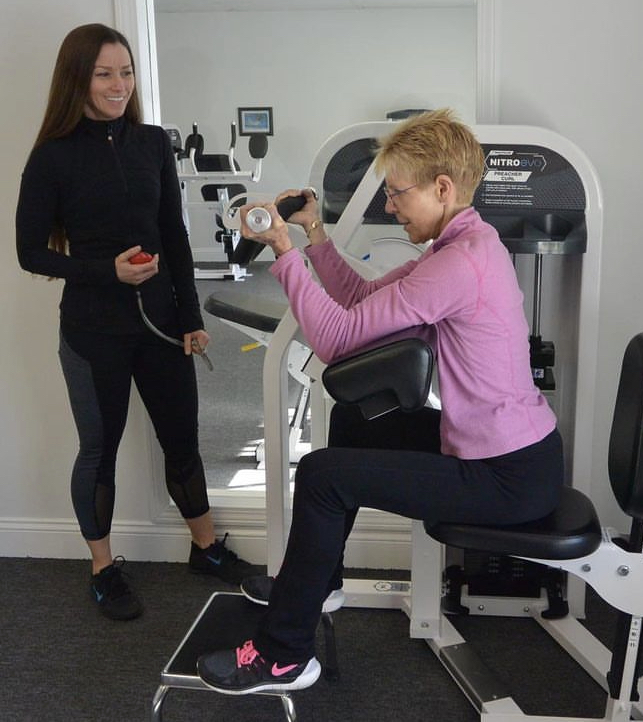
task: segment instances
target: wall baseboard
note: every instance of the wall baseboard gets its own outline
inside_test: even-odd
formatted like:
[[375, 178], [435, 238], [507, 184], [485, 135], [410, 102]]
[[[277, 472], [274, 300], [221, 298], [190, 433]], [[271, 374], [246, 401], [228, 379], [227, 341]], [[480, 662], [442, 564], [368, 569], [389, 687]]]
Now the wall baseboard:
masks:
[[[80, 534], [75, 519], [0, 518], [0, 556], [69, 559], [89, 559], [89, 552]], [[348, 543], [345, 558], [348, 567], [410, 569], [411, 552], [410, 521], [390, 516], [384, 522], [377, 511], [363, 510]], [[113, 553], [132, 561], [177, 562], [187, 561], [190, 545], [189, 534], [180, 519], [160, 522], [113, 522], [111, 536]], [[246, 512], [241, 520], [237, 514], [235, 521], [219, 517], [218, 528], [229, 533], [228, 546], [243, 558], [258, 564], [266, 564], [267, 545], [264, 514]], [[259, 516], [264, 518], [262, 525]]]

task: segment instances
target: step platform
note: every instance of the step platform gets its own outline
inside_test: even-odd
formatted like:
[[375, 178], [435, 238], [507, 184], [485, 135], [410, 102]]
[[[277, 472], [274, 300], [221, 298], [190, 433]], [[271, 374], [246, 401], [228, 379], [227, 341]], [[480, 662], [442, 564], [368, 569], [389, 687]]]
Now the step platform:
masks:
[[[153, 698], [151, 721], [156, 722], [163, 722], [163, 705], [169, 691], [174, 688], [217, 692], [206, 685], [197, 674], [196, 664], [200, 655], [222, 649], [228, 649], [236, 647], [252, 637], [255, 629], [267, 608], [250, 602], [244, 595], [237, 593], [215, 592], [207, 602], [161, 673], [161, 682]], [[332, 621], [329, 614], [323, 614], [322, 619], [325, 629], [327, 650], [332, 637], [332, 666], [326, 669], [326, 677], [331, 679], [336, 677], [336, 659], [332, 629]], [[279, 692], [263, 692], [255, 694], [280, 698], [288, 722], [296, 722], [296, 713], [293, 700], [289, 693]]]

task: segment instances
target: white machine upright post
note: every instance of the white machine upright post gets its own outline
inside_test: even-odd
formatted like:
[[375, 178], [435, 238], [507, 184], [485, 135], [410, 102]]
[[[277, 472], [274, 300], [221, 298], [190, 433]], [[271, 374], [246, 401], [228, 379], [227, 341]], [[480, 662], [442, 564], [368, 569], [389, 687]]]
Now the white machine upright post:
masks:
[[274, 575], [278, 572], [284, 553], [290, 521], [290, 474], [288, 408], [288, 374], [287, 370], [288, 348], [299, 328], [289, 308], [278, 326], [266, 351], [264, 363], [263, 383], [265, 438], [266, 510], [268, 533], [267, 565], [269, 574]]

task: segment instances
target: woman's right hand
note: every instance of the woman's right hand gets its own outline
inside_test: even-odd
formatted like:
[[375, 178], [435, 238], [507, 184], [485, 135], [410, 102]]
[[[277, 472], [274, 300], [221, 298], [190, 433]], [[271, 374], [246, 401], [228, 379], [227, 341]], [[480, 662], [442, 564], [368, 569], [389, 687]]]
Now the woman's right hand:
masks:
[[155, 254], [150, 262], [142, 263], [131, 263], [130, 259], [137, 255], [143, 248], [139, 245], [130, 248], [115, 257], [115, 268], [117, 277], [120, 282], [136, 286], [142, 283], [158, 273], [159, 254]]
[[301, 225], [306, 231], [314, 221], [320, 217], [316, 194], [312, 188], [306, 188], [302, 190], [288, 189], [279, 194], [275, 200], [275, 205], [279, 205], [280, 202], [289, 197], [298, 197], [303, 195], [306, 201], [305, 205], [299, 210], [289, 216], [287, 220], [288, 223]]

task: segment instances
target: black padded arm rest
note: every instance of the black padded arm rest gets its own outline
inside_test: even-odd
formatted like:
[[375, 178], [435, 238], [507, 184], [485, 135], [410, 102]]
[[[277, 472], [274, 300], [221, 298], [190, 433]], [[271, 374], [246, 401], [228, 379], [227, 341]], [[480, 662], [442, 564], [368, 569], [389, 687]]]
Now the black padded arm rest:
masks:
[[322, 375], [322, 380], [327, 391], [336, 402], [343, 404], [358, 404], [365, 418], [369, 420], [399, 408], [406, 412], [417, 411], [424, 406], [429, 393], [433, 361], [433, 355], [430, 347], [426, 341], [418, 337], [421, 327], [416, 327], [385, 338], [344, 358], [336, 360], [327, 366]]
[[264, 298], [255, 294], [249, 294], [226, 292], [220, 290], [206, 297], [204, 305], [206, 311], [216, 317], [256, 329], [260, 331], [270, 333], [274, 332], [286, 311], [288, 307], [286, 302], [281, 303]]

